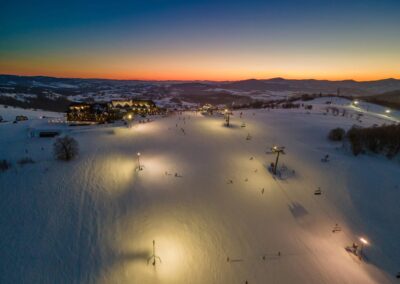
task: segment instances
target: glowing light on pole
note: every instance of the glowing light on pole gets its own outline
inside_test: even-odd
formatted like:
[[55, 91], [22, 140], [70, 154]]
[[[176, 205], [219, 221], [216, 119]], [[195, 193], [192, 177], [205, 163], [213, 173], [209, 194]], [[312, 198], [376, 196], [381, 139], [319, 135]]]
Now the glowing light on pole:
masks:
[[139, 171], [142, 170], [140, 162], [140, 158], [141, 154], [139, 151], [137, 154], [138, 168]]
[[285, 154], [284, 149], [284, 147], [274, 146], [273, 146], [271, 150], [272, 150], [272, 152], [277, 154], [276, 159], [276, 160], [273, 171], [276, 176], [277, 171], [277, 167], [279, 159], [280, 153]]
[[391, 110], [390, 109], [386, 109], [385, 112], [388, 116], [391, 112]]
[[361, 257], [364, 246], [369, 244], [369, 243], [365, 238], [361, 237], [359, 239], [361, 243], [360, 250], [360, 255]]
[[225, 109], [225, 113], [226, 125], [228, 128], [230, 125], [230, 114], [228, 109]]
[[132, 119], [133, 117], [131, 113], [130, 113], [126, 115], [125, 118], [125, 123], [129, 129], [131, 127]]

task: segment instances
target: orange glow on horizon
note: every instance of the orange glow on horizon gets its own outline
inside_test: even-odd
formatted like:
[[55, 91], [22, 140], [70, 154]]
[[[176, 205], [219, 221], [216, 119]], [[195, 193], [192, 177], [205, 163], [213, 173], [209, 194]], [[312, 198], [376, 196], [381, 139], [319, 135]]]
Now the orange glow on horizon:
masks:
[[62, 57], [22, 57], [15, 59], [8, 59], [0, 60], [0, 74], [9, 74], [25, 76], [47, 76], [65, 78], [95, 78], [119, 80], [169, 81], [193, 81], [197, 80], [222, 81], [228, 81], [245, 80], [251, 78], [264, 79], [280, 77], [287, 79], [347, 80], [365, 81], [392, 78], [400, 78], [400, 71], [389, 64], [375, 64], [375, 62], [369, 62], [356, 68], [352, 65], [340, 64], [328, 60], [325, 64], [319, 66], [317, 58], [310, 61], [308, 66], [303, 60], [290, 60], [282, 61], [278, 59], [259, 62], [255, 59], [240, 58], [235, 61], [223, 60], [218, 61], [218, 57], [204, 58], [185, 58], [179, 62], [171, 57], [149, 58], [139, 58], [125, 59], [112, 56], [99, 59], [86, 54], [81, 56], [68, 58]]
[[70, 78], [97, 78], [123, 80], [186, 81], [202, 80], [219, 81], [232, 81], [253, 78], [263, 79], [280, 77], [288, 79], [347, 80], [351, 79], [359, 81], [376, 80], [390, 78], [400, 78], [400, 71], [397, 65], [396, 56], [390, 53], [386, 53], [382, 56], [374, 55], [367, 59], [362, 55], [358, 56], [351, 53], [332, 55], [328, 54], [286, 53], [274, 53], [268, 52], [264, 54], [241, 53], [218, 50], [212, 53], [198, 51], [191, 53], [183, 50], [171, 51], [157, 50], [149, 52], [141, 52], [121, 51], [118, 55], [115, 51], [101, 52], [83, 50], [79, 53], [71, 53], [61, 50], [53, 54], [10, 54], [0, 60], [0, 74], [28, 75], [33, 76], [37, 75]]
[[380, 73], [375, 75], [371, 74], [363, 75], [348, 75], [350, 76], [336, 75], [327, 76], [319, 75], [313, 75], [306, 72], [302, 74], [292, 73], [281, 74], [275, 73], [257, 73], [231, 74], [222, 73], [224, 74], [192, 72], [170, 72], [166, 74], [159, 72], [148, 73], [146, 72], [115, 73], [103, 72], [51, 71], [44, 72], [24, 71], [9, 69], [0, 69], [0, 74], [16, 75], [21, 76], [45, 76], [61, 78], [101, 79], [118, 80], [130, 80], [153, 81], [235, 81], [251, 79], [257, 79], [261, 80], [280, 77], [285, 79], [300, 80], [305, 79], [326, 80], [337, 81], [344, 80], [367, 81], [373, 81], [391, 78], [400, 80], [400, 75], [386, 74]]

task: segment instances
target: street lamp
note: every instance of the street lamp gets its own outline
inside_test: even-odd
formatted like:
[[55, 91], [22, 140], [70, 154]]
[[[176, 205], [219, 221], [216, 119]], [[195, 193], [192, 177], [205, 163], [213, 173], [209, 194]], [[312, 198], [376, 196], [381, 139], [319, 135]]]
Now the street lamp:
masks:
[[369, 243], [365, 238], [361, 237], [359, 239], [361, 243], [360, 250], [360, 257], [361, 257], [363, 249], [364, 246], [369, 244]]
[[385, 112], [385, 113], [389, 115], [391, 112], [391, 110], [390, 109], [386, 109]]
[[141, 153], [139, 151], [137, 154], [138, 168], [139, 171], [143, 169], [142, 168], [140, 162], [140, 157]]
[[130, 113], [126, 115], [125, 118], [125, 123], [129, 129], [131, 127], [132, 119], [133, 117], [131, 113]]
[[152, 265], [155, 266], [156, 264], [156, 259], [157, 261], [158, 259], [161, 264], [161, 259], [160, 257], [156, 255], [155, 250], [155, 240], [153, 240], [153, 254], [148, 258], [147, 262], [148, 264], [151, 260], [152, 261]]
[[229, 122], [230, 124], [230, 114], [228, 109], [225, 109], [225, 116], [226, 122], [226, 126], [229, 127], [230, 126]]
[[277, 171], [277, 167], [280, 154], [285, 154], [284, 149], [284, 147], [280, 146], [276, 146], [276, 145], [271, 148], [272, 152], [277, 154], [276, 159], [276, 160], [274, 167], [273, 172], [276, 176]]

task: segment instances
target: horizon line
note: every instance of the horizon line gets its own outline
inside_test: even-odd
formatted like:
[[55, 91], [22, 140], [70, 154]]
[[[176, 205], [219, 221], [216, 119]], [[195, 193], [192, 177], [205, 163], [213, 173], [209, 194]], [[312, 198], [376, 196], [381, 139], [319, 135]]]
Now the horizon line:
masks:
[[99, 80], [122, 81], [136, 81], [159, 82], [172, 82], [176, 81], [181, 82], [203, 82], [207, 81], [212, 82], [232, 82], [254, 80], [262, 81], [265, 80], [281, 79], [286, 80], [296, 80], [300, 81], [304, 80], [325, 81], [338, 82], [349, 81], [360, 82], [358, 83], [367, 82], [388, 80], [400, 80], [400, 78], [391, 77], [387, 77], [378, 79], [360, 80], [352, 79], [330, 79], [322, 78], [324, 79], [306, 78], [295, 78], [285, 77], [277, 76], [279, 77], [261, 78], [253, 78], [251, 77], [240, 79], [215, 80], [211, 79], [148, 79], [126, 78], [98, 77], [79, 77], [57, 76], [48, 75], [26, 74], [6, 74], [0, 73], [0, 76], [6, 76], [29, 77], [43, 77], [59, 79], [69, 79], [92, 80]]

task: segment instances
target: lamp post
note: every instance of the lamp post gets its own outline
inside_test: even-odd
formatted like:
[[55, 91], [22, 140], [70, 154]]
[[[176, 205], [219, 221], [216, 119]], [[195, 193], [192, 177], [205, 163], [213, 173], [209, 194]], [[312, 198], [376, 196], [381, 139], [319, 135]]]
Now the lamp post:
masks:
[[277, 172], [277, 167], [279, 159], [280, 153], [285, 154], [284, 149], [284, 147], [274, 146], [273, 146], [271, 150], [272, 150], [272, 152], [277, 154], [276, 159], [276, 160], [274, 167], [273, 172], [276, 176]]
[[364, 245], [368, 245], [369, 244], [367, 240], [364, 238], [363, 237], [359, 238], [359, 239], [361, 243], [360, 248], [360, 253], [359, 251], [360, 257], [361, 258], [364, 246]]
[[358, 100], [354, 100], [353, 103], [353, 105], [358, 106], [359, 105], [359, 101]]
[[132, 123], [132, 117], [133, 119], [132, 114], [129, 113], [126, 117], [126, 123], [128, 128], [130, 128]]
[[388, 116], [391, 112], [391, 110], [390, 109], [386, 109], [385, 112]]
[[226, 122], [226, 126], [229, 127], [230, 126], [229, 122], [230, 124], [230, 114], [228, 109], [225, 109], [225, 116]]
[[156, 259], [157, 261], [158, 259], [161, 264], [161, 259], [160, 257], [156, 255], [155, 250], [155, 240], [153, 240], [153, 254], [148, 258], [147, 262], [148, 264], [151, 260], [152, 261], [152, 265], [155, 266], [156, 264]]
[[139, 171], [142, 170], [140, 162], [140, 157], [141, 153], [139, 151], [137, 154], [138, 168]]

